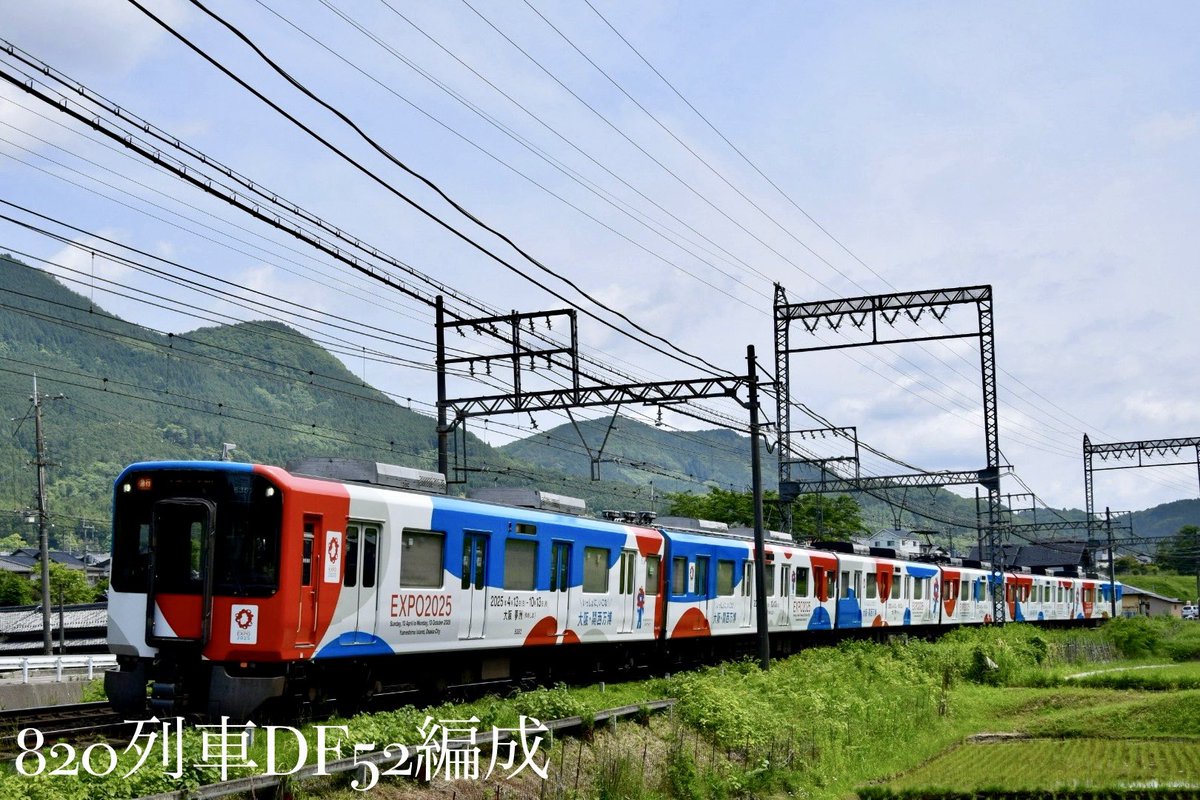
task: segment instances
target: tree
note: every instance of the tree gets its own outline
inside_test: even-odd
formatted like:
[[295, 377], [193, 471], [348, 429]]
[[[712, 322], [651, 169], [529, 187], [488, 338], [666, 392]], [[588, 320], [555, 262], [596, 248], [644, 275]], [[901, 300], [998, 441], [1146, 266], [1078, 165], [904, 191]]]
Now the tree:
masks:
[[[51, 562], [50, 567], [50, 595], [52, 604], [57, 605], [61, 601], [68, 604], [93, 602], [95, 595], [95, 589], [89, 584], [83, 571], [72, 569], [57, 563]], [[40, 577], [31, 584], [35, 587], [36, 597], [40, 597], [41, 587]]]
[[[844, 540], [868, 532], [861, 519], [861, 512], [857, 502], [848, 495], [829, 496], [820, 494], [808, 494], [800, 497], [792, 506], [793, 522], [790, 533], [797, 539], [811, 539]], [[752, 526], [754, 516], [752, 494], [711, 487], [707, 495], [697, 495], [690, 493], [671, 493], [666, 496], [670, 514], [727, 523], [733, 526]], [[778, 492], [768, 491], [764, 493], [764, 516], [766, 528], [782, 528], [778, 507]]]
[[34, 592], [34, 584], [26, 578], [14, 572], [3, 570], [0, 574], [0, 605], [6, 606], [13, 605], [28, 605], [35, 603]]
[[843, 494], [831, 497], [824, 494], [806, 494], [800, 496], [793, 505], [793, 535], [803, 539], [826, 540], [848, 540], [855, 536], [869, 533], [861, 519], [861, 510], [857, 502], [850, 496]]
[[0, 552], [10, 552], [25, 547], [26, 543], [23, 537], [18, 533], [14, 532], [0, 539]]
[[1159, 543], [1156, 553], [1156, 562], [1165, 568], [1184, 574], [1196, 574], [1197, 594], [1200, 595], [1200, 526], [1192, 525], [1184, 525], [1173, 537]]
[[738, 492], [725, 490], [718, 487], [710, 487], [708, 495], [696, 495], [689, 493], [671, 493], [667, 495], [671, 515], [728, 523], [732, 526], [751, 526], [754, 518], [752, 493], [746, 492]]
[[1193, 525], [1185, 525], [1173, 536], [1160, 541], [1156, 551], [1155, 561], [1163, 568], [1183, 574], [1193, 574], [1200, 565], [1200, 527]]

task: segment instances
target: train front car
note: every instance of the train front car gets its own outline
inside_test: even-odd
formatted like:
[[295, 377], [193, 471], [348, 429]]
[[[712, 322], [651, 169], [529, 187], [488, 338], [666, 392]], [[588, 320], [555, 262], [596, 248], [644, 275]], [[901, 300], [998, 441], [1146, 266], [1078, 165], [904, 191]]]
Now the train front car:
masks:
[[106, 674], [105, 685], [111, 705], [130, 717], [149, 710], [158, 715], [222, 713], [241, 718], [285, 691], [289, 662], [310, 658], [328, 622], [333, 605], [326, 596], [340, 589], [340, 524], [325, 529], [324, 521], [345, 520], [349, 501], [345, 489], [330, 483], [295, 478], [276, 468], [226, 462], [164, 462], [132, 464], [115, 483], [112, 574], [109, 598], [108, 643], [121, 668]]

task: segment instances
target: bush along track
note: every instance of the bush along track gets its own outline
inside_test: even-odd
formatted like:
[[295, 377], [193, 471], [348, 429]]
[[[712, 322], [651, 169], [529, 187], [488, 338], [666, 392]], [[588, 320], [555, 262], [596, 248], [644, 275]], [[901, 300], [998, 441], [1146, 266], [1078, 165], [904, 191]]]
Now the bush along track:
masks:
[[[639, 683], [583, 689], [552, 688], [434, 708], [410, 708], [325, 723], [346, 725], [343, 741], [347, 754], [355, 743], [419, 743], [428, 719], [470, 721], [478, 731], [516, 727], [522, 714], [544, 720], [579, 716], [584, 722], [580, 736], [548, 736], [539, 753], [547, 768], [545, 781], [528, 770], [517, 779], [493, 781], [443, 774], [426, 786], [386, 779], [370, 795], [389, 800], [398, 796], [580, 798], [713, 798], [794, 796], [842, 799], [862, 785], [882, 799], [889, 792], [936, 791], [921, 797], [965, 797], [982, 789], [967, 786], [951, 771], [920, 778], [922, 786], [902, 783], [957, 749], [995, 747], [961, 743], [982, 731], [1037, 736], [1051, 760], [1063, 740], [1171, 738], [1190, 747], [1200, 741], [1200, 689], [1114, 690], [1075, 685], [1067, 676], [1099, 667], [1133, 666], [1148, 658], [1163, 663], [1186, 657], [1191, 650], [1190, 629], [1155, 620], [1119, 620], [1097, 631], [1049, 631], [1021, 625], [953, 631], [934, 643], [898, 637], [886, 645], [849, 641], [832, 648], [814, 648], [774, 663], [767, 673], [748, 663], [733, 663]], [[199, 732], [185, 731], [183, 778], [172, 777], [152, 758], [130, 777], [122, 777], [134, 764], [126, 754], [110, 776], [22, 776], [10, 765], [0, 775], [0, 797], [22, 800], [133, 797], [195, 787], [217, 779], [194, 766], [203, 762]], [[1198, 779], [1194, 761], [1180, 763], [1170, 785], [1154, 782], [1169, 777], [1154, 768], [1119, 785], [1088, 786], [1091, 769], [1081, 764], [1074, 785], [1029, 786], [1001, 775], [994, 784], [1015, 797], [1049, 797], [1055, 791], [1117, 792], [1120, 797], [1159, 797], [1158, 791], [1192, 792]], [[677, 701], [670, 713], [613, 724], [596, 722], [596, 711], [668, 697]], [[294, 796], [341, 800], [364, 796], [346, 785], [350, 779], [334, 777], [294, 785]], [[266, 762], [261, 741], [246, 754], [261, 765]], [[1139, 670], [1116, 674], [1153, 676], [1170, 670]], [[294, 754], [281, 747], [275, 758], [286, 765]], [[307, 729], [309, 753], [316, 751], [312, 728]], [[249, 768], [231, 772], [239, 777], [257, 771]], [[484, 752], [479, 776], [488, 765]]]

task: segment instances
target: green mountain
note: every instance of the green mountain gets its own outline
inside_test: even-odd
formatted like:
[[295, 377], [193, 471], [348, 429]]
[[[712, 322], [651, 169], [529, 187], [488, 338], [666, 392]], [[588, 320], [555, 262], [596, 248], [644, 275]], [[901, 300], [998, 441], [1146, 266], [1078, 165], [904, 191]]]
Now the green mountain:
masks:
[[[17, 532], [30, 539], [35, 533], [18, 512], [35, 506], [34, 429], [30, 403], [34, 373], [41, 394], [65, 398], [44, 400], [42, 413], [49, 468], [48, 495], [53, 524], [52, 540], [61, 547], [76, 547], [87, 525], [99, 534], [99, 546], [107, 533], [112, 481], [127, 464], [144, 459], [219, 459], [224, 443], [235, 443], [234, 460], [278, 464], [309, 456], [361, 457], [426, 469], [436, 469], [436, 429], [434, 420], [400, 406], [353, 375], [337, 359], [303, 335], [277, 322], [255, 322], [199, 329], [183, 334], [165, 335], [118, 319], [41, 271], [0, 254], [0, 411], [14, 422], [15, 434], [0, 442], [0, 504], [11, 513], [0, 516], [0, 537]], [[633, 488], [615, 481], [593, 483], [515, 461], [473, 436], [468, 438], [469, 485], [490, 484], [534, 486], [587, 499], [592, 508], [629, 507]]]
[[1200, 499], [1184, 499], [1163, 504], [1144, 510], [1135, 512], [1131, 515], [1134, 536], [1156, 539], [1175, 535], [1184, 525], [1200, 525]]
[[[129, 462], [156, 459], [210, 459], [219, 457], [224, 443], [236, 443], [235, 460], [279, 464], [310, 456], [362, 457], [426, 469], [436, 468], [435, 421], [399, 405], [359, 379], [311, 339], [282, 324], [264, 321], [206, 328], [168, 336], [118, 319], [41, 271], [0, 254], [0, 411], [14, 421], [11, 436], [0, 439], [0, 509], [0, 538], [16, 531], [31, 542], [34, 532], [19, 512], [35, 506], [34, 433], [30, 399], [35, 372], [41, 394], [66, 397], [43, 402], [43, 420], [49, 460], [49, 497], [55, 546], [77, 549], [85, 529], [97, 533], [92, 547], [106, 547], [112, 481]], [[676, 491], [706, 492], [706, 484], [741, 490], [750, 486], [749, 439], [730, 431], [671, 432], [619, 416], [611, 433], [608, 418], [561, 426], [495, 450], [474, 436], [467, 436], [467, 484], [450, 487], [456, 493], [481, 485], [519, 485], [585, 498], [593, 511], [610, 508], [667, 511], [660, 495]], [[953, 534], [958, 545], [974, 537], [975, 502], [942, 490], [909, 490], [858, 496], [869, 528], [925, 528]], [[1184, 524], [1200, 522], [1200, 500], [1186, 500], [1136, 513], [1134, 523], [1137, 535], [1172, 535]], [[764, 485], [776, 488], [774, 454], [762, 452]], [[600, 458], [600, 481], [591, 481], [592, 461], [582, 441]], [[885, 499], [921, 511], [897, 514]]]
[[[620, 415], [614, 421], [609, 417], [568, 424], [505, 445], [499, 450], [514, 459], [575, 476], [590, 477], [593, 469], [592, 456], [598, 457], [600, 475], [634, 484], [653, 485], [658, 492], [705, 492], [704, 483], [727, 489], [744, 490], [752, 485], [749, 438], [729, 430], [708, 430], [692, 432], [673, 432]], [[764, 488], [771, 489], [778, 487], [775, 457], [763, 451], [761, 459]]]

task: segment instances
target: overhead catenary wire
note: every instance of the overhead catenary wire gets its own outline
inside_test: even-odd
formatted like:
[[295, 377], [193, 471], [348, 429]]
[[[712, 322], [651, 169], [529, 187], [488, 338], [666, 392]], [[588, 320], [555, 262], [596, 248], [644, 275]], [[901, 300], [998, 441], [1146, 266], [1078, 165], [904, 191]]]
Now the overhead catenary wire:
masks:
[[[713, 252], [677, 231], [667, 231], [666, 227], [626, 204], [519, 134], [452, 90], [381, 39], [376, 32], [370, 30], [325, 0], [320, 1], [335, 14], [493, 126], [595, 196], [607, 205], [694, 258], [764, 299], [769, 299], [768, 293], [750, 286], [737, 277], [677, 241], [672, 236], [681, 238], [693, 247]], [[263, 7], [336, 58], [489, 158], [542, 191], [653, 258], [717, 291], [725, 291], [715, 284], [624, 233], [524, 171], [397, 91], [395, 87], [376, 77], [261, 0], [255, 0]], [[730, 295], [735, 302], [754, 308], [742, 298]], [[701, 231], [689, 228], [697, 237], [705, 237]], [[659, 204], [658, 208], [669, 216], [670, 212]], [[399, 16], [412, 24], [408, 17], [396, 11]], [[593, 162], [606, 169], [602, 163], [589, 156]], [[637, 192], [636, 187], [618, 179]]]
[[[736, 144], [673, 83], [589, 0], [584, 0], [589, 8], [604, 24], [646, 67], [755, 173], [792, 207], [844, 252], [886, 286], [895, 289], [893, 285], [803, 207], [782, 187], [774, 180], [741, 148]], [[1093, 429], [1092, 425], [1050, 400], [1012, 373], [1000, 367], [1001, 372], [1024, 389], [1081, 425], [1083, 430]], [[856, 286], [863, 287], [839, 269], [840, 274]], [[1050, 417], [1058, 421], [1066, 421], [1052, 413]]]
[[[211, 180], [199, 180], [194, 172], [179, 164], [165, 160], [158, 149], [150, 150], [148, 145], [140, 145], [136, 136], [116, 136], [110, 131], [102, 127], [98, 119], [79, 114], [64, 96], [61, 102], [54, 102], [55, 107], [65, 111], [146, 158], [205, 191], [212, 193], [229, 203], [319, 249], [369, 276], [379, 278], [374, 271], [335, 247], [328, 245], [317, 237], [297, 227], [282, 225], [278, 217], [273, 218], [232, 190], [219, 191]], [[238, 183], [252, 193], [258, 194], [265, 200], [276, 201], [276, 196], [265, 192], [251, 180], [238, 176], [229, 168], [220, 168], [221, 173], [231, 178], [236, 176]], [[181, 146], [180, 139], [159, 133], [151, 124], [138, 121], [138, 131], [148, 131], [166, 145]], [[46, 102], [47, 97], [33, 86], [40, 78], [32, 77], [26, 86], [4, 74], [5, 78]], [[296, 206], [291, 206], [290, 210], [334, 233], [337, 237], [342, 238], [342, 232], [331, 228]], [[79, 82], [71, 81], [74, 92], [98, 102], [98, 96], [87, 90]], [[104, 100], [104, 105], [121, 119], [137, 119], [127, 112]], [[203, 165], [216, 164], [212, 159], [189, 149]], [[38, 73], [57, 77], [57, 73], [43, 64]], [[31, 64], [35, 63], [17, 49], [13, 49], [17, 55]], [[401, 290], [427, 302], [427, 298], [409, 292], [401, 285]], [[381, 253], [373, 248], [368, 248], [372, 256], [383, 257]], [[361, 244], [356, 240], [352, 240], [357, 247]]]
[[[689, 352], [638, 324], [622, 312], [610, 309], [573, 281], [545, 265], [501, 232], [481, 220], [455, 201], [433, 182], [411, 168], [380, 145], [346, 115], [318, 96], [280, 67], [243, 33], [197, 0], [191, 0], [193, 4], [226, 28], [255, 52], [268, 66], [302, 93], [337, 117], [384, 157], [442, 197], [449, 205], [469, 220], [498, 238], [519, 253], [525, 261], [566, 284], [591, 303], [609, 312], [652, 341], [640, 339], [596, 312], [580, 308], [581, 312], [620, 335], [640, 341], [645, 346], [690, 367], [703, 369], [718, 374], [731, 374], [726, 371]], [[232, 80], [338, 156], [422, 215], [492, 261], [513, 272], [559, 300], [570, 303], [569, 299], [473, 239], [396, 188], [269, 98], [136, 0], [127, 0], [182, 43]]]

